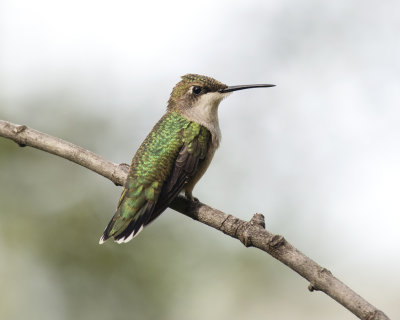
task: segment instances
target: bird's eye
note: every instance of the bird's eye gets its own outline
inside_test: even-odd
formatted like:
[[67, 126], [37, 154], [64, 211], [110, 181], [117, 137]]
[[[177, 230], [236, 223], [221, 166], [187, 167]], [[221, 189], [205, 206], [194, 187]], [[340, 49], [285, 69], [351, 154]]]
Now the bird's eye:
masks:
[[202, 92], [202, 88], [199, 86], [194, 86], [192, 90], [193, 93], [197, 95], [198, 95]]

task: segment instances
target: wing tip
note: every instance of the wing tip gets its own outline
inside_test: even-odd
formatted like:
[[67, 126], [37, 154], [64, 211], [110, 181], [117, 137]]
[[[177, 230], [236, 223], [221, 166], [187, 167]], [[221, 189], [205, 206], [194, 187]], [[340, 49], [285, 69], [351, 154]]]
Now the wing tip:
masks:
[[144, 225], [141, 225], [139, 229], [135, 230], [133, 230], [130, 234], [126, 236], [122, 236], [121, 238], [115, 237], [114, 238], [114, 242], [119, 243], [117, 244], [127, 243], [137, 236], [143, 229], [144, 227]]
[[104, 233], [99, 240], [99, 244], [101, 245], [106, 241], [108, 240], [109, 236], [108, 236]]
[[[117, 244], [127, 243], [137, 236], [143, 229], [145, 225], [141, 225], [139, 229], [135, 230], [132, 231], [129, 235], [120, 237], [116, 236], [114, 238], [114, 242], [119, 243]], [[104, 234], [103, 234], [99, 241], [100, 246], [101, 245], [106, 241], [108, 240], [109, 236], [107, 236]]]

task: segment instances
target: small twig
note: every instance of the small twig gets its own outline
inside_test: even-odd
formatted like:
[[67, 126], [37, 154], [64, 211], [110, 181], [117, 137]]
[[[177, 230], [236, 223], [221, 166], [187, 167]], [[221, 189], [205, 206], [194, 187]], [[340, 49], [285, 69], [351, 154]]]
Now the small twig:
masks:
[[[292, 269], [310, 282], [309, 291], [322, 291], [341, 304], [359, 318], [366, 320], [385, 320], [389, 319], [384, 313], [373, 306], [339, 280], [328, 270], [322, 267], [295, 248], [282, 236], [273, 234], [265, 230], [264, 217], [260, 214], [255, 214], [251, 220], [247, 222], [212, 208], [200, 202], [191, 202], [183, 197], [179, 197], [169, 206], [173, 209], [239, 240], [247, 247], [255, 247], [266, 252]], [[117, 185], [123, 185], [128, 173], [129, 166], [125, 164], [114, 164], [89, 151], [65, 141], [29, 128], [24, 125], [20, 126], [0, 119], [0, 136], [13, 140], [21, 146], [29, 146], [60, 156], [85, 167], [109, 179]]]

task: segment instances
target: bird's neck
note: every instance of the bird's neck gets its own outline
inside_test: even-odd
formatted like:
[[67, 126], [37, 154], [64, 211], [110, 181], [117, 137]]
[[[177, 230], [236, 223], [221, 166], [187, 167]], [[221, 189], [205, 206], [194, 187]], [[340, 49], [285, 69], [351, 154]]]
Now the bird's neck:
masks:
[[203, 126], [209, 130], [212, 136], [212, 143], [215, 148], [218, 147], [221, 139], [221, 133], [219, 125], [218, 112], [218, 106], [222, 99], [216, 99], [210, 93], [201, 97], [198, 102], [194, 105], [188, 108], [183, 108], [179, 110], [180, 114], [189, 120], [197, 123]]

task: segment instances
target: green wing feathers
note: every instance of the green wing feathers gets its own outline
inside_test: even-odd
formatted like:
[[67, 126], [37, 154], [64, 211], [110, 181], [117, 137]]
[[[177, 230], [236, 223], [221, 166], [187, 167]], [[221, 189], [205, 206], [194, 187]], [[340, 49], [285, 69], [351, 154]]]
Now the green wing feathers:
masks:
[[200, 125], [190, 121], [175, 112], [167, 112], [155, 126], [139, 148], [132, 161], [130, 171], [117, 207], [117, 211], [108, 225], [100, 241], [100, 244], [112, 236], [118, 242], [127, 242], [140, 232], [142, 228], [160, 214], [180, 192], [187, 181], [195, 172], [199, 162], [203, 160], [206, 156], [210, 139], [210, 132]]

